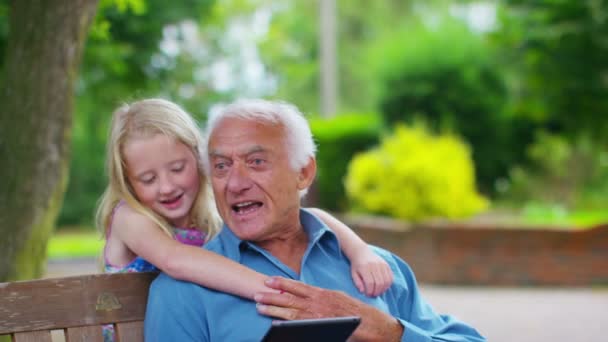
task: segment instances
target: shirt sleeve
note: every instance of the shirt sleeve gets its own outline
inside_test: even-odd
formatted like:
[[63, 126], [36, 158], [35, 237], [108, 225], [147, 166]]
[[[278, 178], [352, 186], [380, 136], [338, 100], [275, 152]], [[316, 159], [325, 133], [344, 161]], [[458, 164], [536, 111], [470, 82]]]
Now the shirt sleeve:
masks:
[[191, 283], [175, 280], [164, 274], [160, 274], [152, 283], [149, 292], [144, 325], [144, 338], [146, 342], [167, 341], [198, 341], [202, 342], [209, 341], [208, 332], [206, 325], [205, 312], [201, 307], [198, 293], [195, 289], [196, 285]]
[[438, 314], [422, 296], [420, 292], [413, 272], [407, 263], [389, 252], [380, 249], [379, 253], [390, 265], [394, 273], [394, 284], [384, 295], [391, 314], [403, 325], [404, 331], [401, 341], [406, 342], [424, 342], [439, 341], [443, 342], [486, 341], [474, 328], [458, 320], [451, 316]]

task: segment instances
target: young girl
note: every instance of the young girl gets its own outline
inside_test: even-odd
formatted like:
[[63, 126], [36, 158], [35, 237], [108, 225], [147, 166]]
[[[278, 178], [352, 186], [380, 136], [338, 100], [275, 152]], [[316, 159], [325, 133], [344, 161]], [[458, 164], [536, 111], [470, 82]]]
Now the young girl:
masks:
[[[139, 272], [160, 270], [175, 278], [200, 284], [204, 286], [250, 299], [258, 292], [274, 291], [264, 285], [266, 276], [200, 247], [218, 231], [220, 224], [206, 176], [200, 163], [201, 133], [193, 118], [178, 106], [168, 101], [159, 99], [148, 99], [120, 107], [113, 114], [107, 146], [107, 167], [109, 183], [102, 197], [97, 214], [97, 224], [106, 240], [103, 254], [106, 272]], [[392, 281], [392, 273], [386, 264], [370, 250], [366, 244], [346, 226], [328, 214], [318, 209], [310, 209], [336, 233], [345, 254], [351, 261], [353, 279], [359, 290], [370, 296], [377, 296], [389, 287]]]

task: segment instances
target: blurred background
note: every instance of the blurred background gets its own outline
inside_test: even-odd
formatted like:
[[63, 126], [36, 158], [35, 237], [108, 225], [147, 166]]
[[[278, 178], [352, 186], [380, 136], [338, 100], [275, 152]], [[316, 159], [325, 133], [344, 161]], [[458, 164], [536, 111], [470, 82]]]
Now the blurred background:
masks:
[[[319, 148], [320, 168], [314, 204], [329, 210], [376, 213], [417, 221], [435, 217], [458, 219], [485, 212], [525, 223], [548, 223], [580, 228], [608, 220], [608, 113], [607, 6], [601, 1], [379, 1], [329, 1], [329, 10], [321, 5], [326, 1], [294, 1], [246, 0], [208, 1], [102, 0], [87, 42], [76, 89], [69, 185], [57, 226], [90, 228], [95, 205], [107, 181], [101, 176], [109, 117], [118, 104], [153, 95], [175, 100], [204, 123], [207, 112], [217, 104], [241, 97], [266, 97], [291, 101], [310, 117]], [[378, 158], [391, 158], [390, 165], [373, 167]], [[383, 177], [401, 171], [401, 177]]]
[[[608, 265], [608, 134], [608, 1], [599, 0], [504, 0], [500, 1], [392, 0], [377, 1], [299, 0], [101, 0], [88, 35], [76, 83], [67, 191], [47, 250], [51, 263], [46, 276], [73, 273], [79, 260], [91, 261], [99, 255], [102, 243], [93, 225], [94, 209], [107, 181], [104, 175], [104, 150], [110, 114], [119, 104], [146, 97], [164, 97], [179, 103], [204, 124], [207, 114], [219, 105], [241, 97], [280, 99], [295, 103], [309, 118], [318, 147], [318, 177], [306, 205], [321, 207], [340, 216], [369, 241], [390, 249], [410, 262], [433, 303], [446, 312], [458, 313], [495, 341], [590, 340], [608, 316]], [[8, 0], [0, 0], [0, 57], [5, 54], [10, 14]], [[586, 324], [563, 324], [574, 317], [586, 320]], [[513, 329], [529, 337], [513, 337]]]

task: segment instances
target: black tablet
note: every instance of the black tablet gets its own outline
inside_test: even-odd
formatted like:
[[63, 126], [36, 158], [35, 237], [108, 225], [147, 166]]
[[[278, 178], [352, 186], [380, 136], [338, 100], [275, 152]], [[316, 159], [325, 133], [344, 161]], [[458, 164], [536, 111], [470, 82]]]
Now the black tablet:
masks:
[[347, 340], [360, 323], [360, 317], [352, 316], [344, 317], [283, 321], [274, 321], [261, 342], [283, 342], [287, 341], [292, 342], [324, 341], [341, 342]]

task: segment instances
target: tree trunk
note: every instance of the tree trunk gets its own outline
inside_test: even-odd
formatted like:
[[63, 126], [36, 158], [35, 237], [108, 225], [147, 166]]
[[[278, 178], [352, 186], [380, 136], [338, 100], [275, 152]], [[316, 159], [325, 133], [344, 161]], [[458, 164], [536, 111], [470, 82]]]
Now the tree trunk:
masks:
[[95, 14], [98, 0], [11, 0], [9, 14], [10, 20], [3, 79], [0, 90], [0, 281], [34, 278], [41, 276], [44, 271], [47, 243], [63, 200], [68, 174], [69, 149], [73, 102], [73, 91], [77, 70], [89, 27]]

